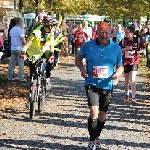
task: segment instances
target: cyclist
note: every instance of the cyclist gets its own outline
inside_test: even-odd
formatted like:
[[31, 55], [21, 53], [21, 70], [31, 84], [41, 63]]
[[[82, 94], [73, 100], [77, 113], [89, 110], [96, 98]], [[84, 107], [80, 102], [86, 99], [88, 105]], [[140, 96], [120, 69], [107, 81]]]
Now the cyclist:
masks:
[[[54, 35], [55, 27], [58, 23], [58, 21], [54, 18], [50, 16], [45, 16], [42, 21], [42, 25], [41, 23], [37, 28], [32, 31], [27, 40], [27, 42], [22, 49], [22, 51], [21, 55], [24, 55], [24, 59], [26, 59], [26, 53], [25, 55], [26, 51], [28, 55], [31, 59], [33, 55], [36, 58], [34, 59], [46, 58], [47, 60], [46, 64], [44, 64], [45, 68], [44, 67], [43, 71], [46, 70], [47, 91], [49, 88], [50, 90], [50, 77], [51, 73], [50, 73], [53, 68], [54, 64]], [[30, 70], [30, 76], [31, 78], [32, 69], [29, 64]]]
[[[85, 87], [87, 95], [89, 107], [90, 107], [90, 115], [88, 119], [88, 129], [90, 137], [90, 139], [87, 150], [91, 150], [100, 149], [100, 142], [98, 138], [104, 126], [106, 117], [106, 113], [108, 109], [109, 103], [109, 99], [110, 99], [113, 86], [113, 81], [114, 79], [114, 84], [118, 84], [119, 77], [122, 73], [123, 71], [122, 60], [122, 52], [120, 47], [117, 43], [113, 42], [110, 42], [110, 33], [111, 29], [110, 25], [102, 21], [98, 27], [97, 32], [98, 38], [94, 39], [83, 44], [80, 50], [75, 59], [75, 63], [78, 68], [80, 69], [82, 78], [85, 78]], [[83, 63], [83, 58], [87, 59], [86, 60], [86, 69], [84, 68]], [[117, 65], [116, 73], [114, 73], [114, 65]]]

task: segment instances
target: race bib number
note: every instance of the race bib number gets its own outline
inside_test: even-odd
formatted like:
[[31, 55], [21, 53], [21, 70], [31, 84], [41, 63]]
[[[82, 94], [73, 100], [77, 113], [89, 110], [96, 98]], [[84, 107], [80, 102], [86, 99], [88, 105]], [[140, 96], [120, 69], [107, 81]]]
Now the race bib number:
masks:
[[135, 56], [135, 51], [133, 50], [131, 51], [125, 51], [125, 58], [134, 58]]
[[108, 70], [109, 70], [108, 66], [93, 66], [93, 78], [108, 78]]

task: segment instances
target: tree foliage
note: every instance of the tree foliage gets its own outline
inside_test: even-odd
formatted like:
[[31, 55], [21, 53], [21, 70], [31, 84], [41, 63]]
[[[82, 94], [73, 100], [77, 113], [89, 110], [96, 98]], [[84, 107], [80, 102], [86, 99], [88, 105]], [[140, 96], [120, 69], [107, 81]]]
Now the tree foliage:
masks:
[[121, 0], [123, 1], [117, 0], [96, 0], [98, 5], [97, 6], [97, 13], [101, 15], [103, 14], [114, 18], [116, 17], [120, 18], [124, 17], [128, 17], [139, 18], [137, 17], [148, 15], [150, 8], [150, 1], [148, 0]]
[[[56, 10], [59, 12], [63, 12], [67, 15], [70, 16], [75, 16], [79, 14], [93, 14], [111, 16], [109, 17], [115, 18], [130, 17], [137, 18], [140, 16], [145, 16], [149, 14], [150, 14], [150, 0], [121, 0], [123, 1], [117, 0], [40, 0], [38, 7], [38, 9], [39, 11], [44, 10], [51, 11], [55, 12]], [[35, 12], [36, 7], [35, 6], [35, 0], [25, 0], [25, 11], [29, 12]]]
[[[39, 11], [44, 10], [51, 11], [55, 12], [56, 10], [61, 13], [62, 12], [64, 12], [66, 15], [73, 16], [80, 14], [88, 14], [86, 13], [94, 14], [95, 12], [95, 6], [96, 4], [94, 0], [40, 0], [40, 2], [37, 8], [38, 8]], [[34, 1], [36, 0], [26, 0], [25, 3], [25, 12], [35, 12], [36, 6], [35, 8], [35, 3]]]

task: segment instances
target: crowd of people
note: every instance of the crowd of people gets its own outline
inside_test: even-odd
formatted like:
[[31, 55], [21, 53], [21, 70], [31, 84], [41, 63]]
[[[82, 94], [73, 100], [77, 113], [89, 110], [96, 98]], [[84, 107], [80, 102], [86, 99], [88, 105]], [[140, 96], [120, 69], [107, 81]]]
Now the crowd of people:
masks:
[[[125, 28], [120, 24], [113, 28], [111, 26], [108, 22], [101, 22], [91, 27], [88, 26], [88, 22], [84, 21], [76, 25], [67, 22], [63, 20], [58, 28], [58, 20], [57, 20], [51, 16], [45, 16], [38, 15], [38, 21], [30, 27], [26, 39], [24, 30], [22, 28], [22, 19], [18, 17], [12, 19], [8, 32], [8, 37], [10, 45], [10, 49], [11, 53], [7, 75], [8, 81], [15, 80], [13, 74], [16, 63], [19, 67], [18, 80], [22, 82], [28, 81], [24, 77], [24, 60], [28, 57], [34, 56], [38, 58], [45, 57], [47, 61], [45, 65], [47, 84], [50, 80], [51, 70], [58, 65], [59, 61], [60, 53], [66, 56], [73, 55], [75, 56], [75, 64], [79, 69], [83, 78], [85, 78], [85, 84], [84, 84], [90, 110], [90, 114], [88, 118], [88, 128], [90, 139], [87, 150], [101, 149], [99, 136], [104, 126], [111, 96], [112, 95], [114, 86], [119, 82], [119, 77], [124, 73], [125, 84], [124, 87], [125, 91], [124, 98], [124, 102], [130, 102], [129, 83], [131, 83], [131, 101], [136, 104], [136, 77], [141, 53], [145, 53], [147, 60], [147, 66], [150, 70], [150, 26], [141, 29], [135, 22], [129, 26]], [[63, 38], [55, 45], [55, 39], [59, 37], [59, 36]], [[83, 59], [85, 59], [86, 67], [83, 64]], [[46, 55], [47, 51], [49, 55]]]
[[[124, 29], [119, 23], [115, 29], [111, 29], [110, 24], [106, 22], [101, 22], [97, 28], [97, 37], [94, 39], [84, 43], [81, 47], [75, 58], [75, 64], [79, 69], [83, 78], [85, 78], [85, 84], [84, 84], [88, 102], [90, 113], [88, 119], [88, 130], [90, 137], [88, 145], [87, 150], [96, 150], [101, 149], [100, 142], [100, 134], [103, 128], [106, 121], [106, 116], [108, 109], [111, 96], [113, 93], [114, 84], [115, 86], [119, 81], [119, 77], [124, 73], [125, 82], [124, 89], [125, 87], [124, 102], [126, 103], [130, 101], [130, 99], [132, 103], [136, 103], [136, 78], [140, 56], [141, 51], [146, 50], [146, 56], [149, 56], [150, 27], [143, 29], [139, 32], [133, 24]], [[131, 99], [130, 98], [129, 87], [129, 83], [131, 83]], [[86, 67], [84, 67], [83, 62], [84, 57], [86, 60]], [[147, 66], [149, 66], [149, 57], [147, 57]]]

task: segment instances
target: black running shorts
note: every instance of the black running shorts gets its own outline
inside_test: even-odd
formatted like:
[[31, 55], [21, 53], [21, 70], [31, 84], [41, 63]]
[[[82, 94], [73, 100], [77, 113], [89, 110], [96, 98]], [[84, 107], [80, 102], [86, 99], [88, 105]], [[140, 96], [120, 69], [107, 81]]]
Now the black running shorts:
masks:
[[124, 68], [124, 73], [129, 73], [131, 71], [137, 71], [138, 69], [138, 65], [125, 65]]
[[102, 111], [107, 112], [108, 110], [109, 103], [111, 96], [112, 90], [108, 90], [97, 88], [92, 85], [88, 85], [90, 86], [86, 86], [85, 88], [88, 100], [88, 103], [89, 107], [92, 106], [99, 106], [99, 110]]

